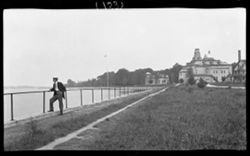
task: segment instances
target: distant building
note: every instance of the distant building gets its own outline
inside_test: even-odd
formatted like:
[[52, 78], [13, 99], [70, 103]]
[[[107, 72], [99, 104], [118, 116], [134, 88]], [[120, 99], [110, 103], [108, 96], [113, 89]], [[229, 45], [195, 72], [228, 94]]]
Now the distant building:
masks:
[[145, 85], [164, 85], [168, 83], [169, 82], [169, 78], [168, 75], [157, 73], [151, 73], [147, 72], [146, 74], [145, 81]]
[[231, 73], [232, 75], [232, 65], [225, 62], [223, 62], [219, 60], [217, 60], [210, 56], [210, 52], [209, 50], [207, 55], [206, 53], [203, 58], [202, 58], [200, 54], [200, 50], [198, 49], [199, 48], [195, 49], [194, 55], [191, 61], [184, 66], [180, 71], [179, 74], [179, 80], [182, 79], [185, 83], [188, 79], [188, 70], [192, 69], [194, 78], [195, 80], [199, 80], [201, 78], [206, 81], [211, 83], [212, 82], [219, 82], [224, 81]]
[[241, 52], [239, 49], [238, 54], [238, 62], [234, 65], [233, 69], [232, 80], [235, 82], [245, 82], [246, 78], [246, 60], [241, 60]]

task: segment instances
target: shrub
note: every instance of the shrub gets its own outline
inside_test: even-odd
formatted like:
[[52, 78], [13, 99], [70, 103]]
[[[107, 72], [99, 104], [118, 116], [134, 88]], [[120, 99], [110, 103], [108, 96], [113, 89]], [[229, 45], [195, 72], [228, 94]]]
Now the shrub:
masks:
[[224, 82], [226, 79], [227, 78], [223, 76], [222, 78], [222, 82]]
[[188, 83], [188, 84], [193, 85], [195, 84], [195, 80], [193, 76], [191, 76], [190, 78], [189, 76]]
[[181, 79], [180, 78], [179, 83], [183, 83], [184, 81], [185, 80]]
[[201, 77], [199, 81], [197, 84], [198, 87], [200, 88], [204, 88], [207, 84], [206, 80], [205, 82]]

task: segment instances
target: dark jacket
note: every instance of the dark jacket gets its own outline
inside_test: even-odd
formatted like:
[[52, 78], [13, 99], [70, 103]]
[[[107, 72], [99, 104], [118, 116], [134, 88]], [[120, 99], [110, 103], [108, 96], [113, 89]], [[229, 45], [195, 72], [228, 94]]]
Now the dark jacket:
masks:
[[[62, 92], [62, 96], [64, 99], [64, 93], [66, 90], [65, 86], [60, 82], [58, 82], [58, 89]], [[50, 91], [54, 91], [54, 97], [56, 95], [55, 84], [53, 84], [53, 88], [50, 89]]]

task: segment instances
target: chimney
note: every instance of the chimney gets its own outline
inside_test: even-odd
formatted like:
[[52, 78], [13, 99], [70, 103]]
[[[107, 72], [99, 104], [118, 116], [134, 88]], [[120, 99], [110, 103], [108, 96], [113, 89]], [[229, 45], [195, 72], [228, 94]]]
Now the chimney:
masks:
[[242, 60], [241, 59], [241, 52], [242, 51], [238, 50], [238, 61]]

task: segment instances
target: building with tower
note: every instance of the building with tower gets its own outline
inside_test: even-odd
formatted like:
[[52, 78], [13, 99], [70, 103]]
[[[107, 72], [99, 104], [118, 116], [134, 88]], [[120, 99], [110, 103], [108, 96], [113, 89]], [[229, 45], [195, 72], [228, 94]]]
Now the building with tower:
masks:
[[191, 61], [188, 63], [180, 70], [179, 75], [179, 80], [182, 79], [185, 83], [188, 79], [188, 75], [190, 71], [191, 70], [195, 80], [199, 80], [201, 78], [206, 81], [211, 83], [216, 82], [221, 82], [225, 80], [226, 78], [232, 74], [232, 65], [227, 63], [220, 60], [214, 59], [215, 58], [211, 57], [211, 53], [209, 50], [207, 54], [206, 53], [202, 59], [200, 52], [200, 51], [197, 47], [194, 52], [194, 55]]

